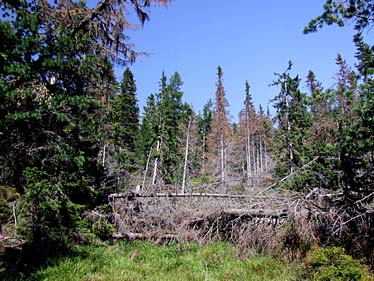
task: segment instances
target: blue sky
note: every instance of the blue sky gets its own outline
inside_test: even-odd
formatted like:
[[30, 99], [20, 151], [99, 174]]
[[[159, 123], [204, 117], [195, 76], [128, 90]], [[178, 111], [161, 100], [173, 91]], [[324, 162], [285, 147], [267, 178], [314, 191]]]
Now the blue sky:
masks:
[[[217, 78], [216, 74], [218, 65], [222, 66], [224, 74], [224, 85], [227, 99], [230, 105], [229, 110], [235, 121], [243, 105], [245, 80], [249, 81], [254, 102], [257, 108], [260, 103], [266, 108], [270, 99], [278, 93], [278, 88], [268, 86], [275, 79], [274, 72], [281, 72], [286, 69], [289, 59], [294, 63], [292, 74], [299, 74], [302, 79], [302, 90], [306, 91], [305, 78], [309, 69], [313, 70], [326, 89], [334, 86], [337, 69], [335, 62], [337, 52], [341, 54], [353, 68], [355, 61], [354, 55], [355, 49], [352, 41], [353, 25], [342, 28], [328, 25], [315, 34], [304, 35], [302, 31], [309, 20], [322, 12], [323, 0], [270, 0], [266, 1], [254, 0], [221, 1], [207, 0], [173, 0], [168, 8], [154, 7], [150, 8], [150, 21], [141, 29], [130, 33], [131, 40], [136, 46], [137, 50], [149, 52], [151, 56], [140, 58], [131, 67], [137, 83], [139, 104], [142, 109], [148, 95], [158, 92], [162, 70], [169, 78], [176, 70], [180, 73], [184, 82], [182, 89], [185, 101], [191, 104], [195, 110], [199, 111], [209, 98], [214, 99]], [[116, 68], [116, 75], [120, 80], [124, 69]]]

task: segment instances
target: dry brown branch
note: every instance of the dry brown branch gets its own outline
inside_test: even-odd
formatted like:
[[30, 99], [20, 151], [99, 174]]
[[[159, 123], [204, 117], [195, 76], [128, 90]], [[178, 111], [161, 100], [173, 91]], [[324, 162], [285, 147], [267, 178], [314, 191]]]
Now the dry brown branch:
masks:
[[126, 239], [144, 239], [154, 241], [165, 241], [176, 240], [180, 242], [189, 241], [204, 243], [211, 241], [228, 241], [234, 243], [242, 253], [246, 252], [249, 248], [273, 254], [281, 254], [290, 259], [302, 258], [304, 245], [323, 244], [334, 244], [341, 245], [348, 242], [357, 254], [373, 249], [374, 242], [364, 237], [371, 237], [374, 233], [373, 227], [374, 213], [368, 208], [364, 212], [343, 207], [334, 207], [330, 202], [334, 196], [329, 190], [317, 189], [307, 194], [278, 190], [265, 191], [261, 189], [252, 189], [249, 193], [237, 195], [210, 193], [178, 194], [174, 193], [158, 194], [140, 194], [132, 192], [111, 195], [109, 199], [112, 204], [117, 231]]
[[269, 190], [277, 187], [281, 183], [291, 178], [295, 175], [299, 173], [301, 173], [309, 166], [317, 160], [319, 159], [319, 155], [312, 160], [301, 167], [299, 168], [295, 171], [286, 176], [275, 183], [271, 185], [266, 188], [265, 189], [265, 190]]

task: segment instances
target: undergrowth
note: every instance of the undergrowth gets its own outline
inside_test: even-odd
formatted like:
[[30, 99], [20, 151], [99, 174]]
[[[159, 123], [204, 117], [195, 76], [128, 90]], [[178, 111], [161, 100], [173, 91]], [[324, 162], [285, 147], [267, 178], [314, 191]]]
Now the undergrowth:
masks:
[[374, 280], [368, 269], [363, 264], [364, 260], [357, 260], [346, 254], [343, 248], [335, 247], [314, 247], [307, 253], [303, 263], [286, 263], [274, 257], [257, 255], [243, 255], [232, 245], [225, 243], [213, 243], [204, 245], [190, 244], [181, 244], [157, 245], [145, 242], [135, 242], [133, 243], [119, 243], [109, 246], [76, 246], [75, 250], [65, 257], [51, 258], [43, 266], [26, 276], [15, 278], [9, 277], [5, 280], [17, 280], [72, 281], [81, 280], [85, 281], [146, 280], [168, 281], [179, 280], [275, 280], [284, 281], [288, 280], [339, 281], [369, 281]]
[[48, 264], [33, 273], [29, 276], [18, 280], [50, 280], [56, 281], [83, 280], [87, 281], [110, 280], [185, 280], [296, 280], [303, 268], [296, 265], [288, 265], [274, 258], [259, 256], [248, 259], [238, 259], [236, 250], [230, 245], [222, 243], [217, 243], [200, 246], [193, 244], [183, 246], [175, 244], [164, 246], [151, 244], [143, 242], [121, 243], [111, 246], [79, 246], [73, 256], [49, 260]]
[[344, 248], [338, 247], [313, 247], [306, 257], [305, 262], [308, 269], [306, 272], [308, 276], [308, 279], [315, 281], [333, 281], [337, 280], [348, 281], [370, 281], [374, 279], [370, 274], [368, 268], [364, 266], [365, 260], [355, 259], [345, 253]]

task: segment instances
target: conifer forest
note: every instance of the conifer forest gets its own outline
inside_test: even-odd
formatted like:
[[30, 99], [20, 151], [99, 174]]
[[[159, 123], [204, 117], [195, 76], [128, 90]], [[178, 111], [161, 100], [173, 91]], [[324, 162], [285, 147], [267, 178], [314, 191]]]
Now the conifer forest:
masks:
[[[136, 78], [129, 67], [143, 52], [136, 49], [128, 35], [129, 30], [148, 21], [149, 7], [173, 5], [167, 0], [104, 0], [89, 8], [85, 1], [65, 0], [46, 1], [26, 0], [1, 0], [0, 51], [0, 275], [7, 272], [23, 272], [51, 257], [66, 253], [75, 245], [138, 240], [157, 242], [176, 241], [181, 245], [190, 241], [201, 243], [224, 241], [231, 243], [243, 253], [248, 248], [292, 261], [303, 259], [312, 247], [340, 247], [369, 267], [374, 265], [374, 48], [366, 34], [374, 25], [374, 0], [327, 0], [315, 18], [305, 20], [304, 34], [313, 33], [335, 24], [344, 29], [347, 23], [353, 25], [357, 64], [351, 67], [340, 53], [334, 58], [336, 63], [336, 84], [328, 88], [320, 82], [316, 72], [295, 74], [292, 61], [282, 66], [285, 70], [270, 77], [275, 96], [264, 106], [254, 104], [250, 77], [242, 83], [242, 92], [235, 97], [243, 102], [239, 115], [232, 118], [225, 88], [225, 69], [219, 65], [211, 71], [216, 74], [214, 93], [199, 112], [184, 100], [183, 78], [178, 70], [172, 74], [160, 73], [157, 93], [148, 93], [144, 108], [139, 108]], [[115, 67], [121, 67], [123, 74], [119, 82], [115, 75]], [[314, 279], [319, 280], [373, 280], [372, 279]]]

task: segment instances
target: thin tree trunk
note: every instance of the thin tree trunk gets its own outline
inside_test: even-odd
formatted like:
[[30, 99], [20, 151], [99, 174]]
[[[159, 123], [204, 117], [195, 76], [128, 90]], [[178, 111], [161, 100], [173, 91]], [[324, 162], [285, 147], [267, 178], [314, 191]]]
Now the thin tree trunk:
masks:
[[205, 130], [204, 132], [203, 138], [202, 151], [202, 169], [201, 169], [204, 173], [205, 171], [205, 151], [206, 141]]
[[246, 129], [246, 152], [247, 172], [247, 179], [250, 180], [252, 176], [251, 169], [251, 148], [250, 146], [251, 138], [250, 136], [248, 126]]
[[255, 144], [255, 140], [253, 136], [252, 137], [252, 141], [251, 139], [252, 147], [252, 151], [253, 161], [252, 159], [253, 165], [253, 171], [254, 171], [253, 175], [255, 176], [257, 175], [256, 164], [256, 155]]
[[[286, 104], [287, 112], [286, 110], [287, 128], [288, 147], [290, 159], [290, 171], [291, 175], [293, 173], [295, 169], [294, 156], [294, 149], [291, 137], [291, 124], [288, 111], [289, 109], [289, 102], [287, 94], [285, 98], [286, 100]], [[286, 86], [286, 93], [287, 91], [287, 83]]]
[[224, 183], [225, 181], [225, 172], [224, 168], [225, 170], [224, 159], [225, 154], [224, 151], [224, 143], [223, 134], [221, 131], [220, 142], [220, 151], [221, 156], [220, 159], [221, 157], [220, 161], [221, 169], [221, 183]]
[[103, 168], [105, 166], [105, 162], [106, 150], [106, 145], [104, 144], [103, 150], [102, 163]]
[[[14, 201], [12, 205], [12, 212], [14, 220], [15, 231], [16, 230], [17, 232], [17, 217], [15, 207], [15, 205], [17, 201]], [[0, 233], [1, 235], [1, 231]]]
[[265, 172], [268, 172], [268, 160], [267, 149], [266, 142], [264, 142], [264, 149], [265, 165]]
[[[154, 167], [153, 175], [152, 180], [152, 186], [154, 186], [156, 182], [157, 170], [158, 163], [159, 157], [157, 156], [155, 160]], [[157, 146], [156, 150], [159, 155], [160, 147], [160, 140], [157, 141]]]
[[247, 180], [249, 180], [251, 176], [250, 173], [250, 153], [249, 140], [249, 136], [247, 132], [246, 131], [245, 142], [245, 146], [246, 158], [245, 156], [246, 162], [246, 176]]
[[252, 186], [252, 172], [251, 153], [251, 137], [248, 123], [249, 121], [247, 117], [246, 128], [245, 127], [246, 136], [245, 140], [246, 146], [246, 156], [247, 172], [246, 170], [247, 176], [247, 180], [250, 186]]
[[263, 150], [262, 139], [260, 135], [259, 140], [259, 152], [260, 158], [259, 156], [260, 160], [260, 171], [261, 175], [262, 175], [264, 171], [263, 170], [264, 167], [263, 162]]
[[146, 176], [148, 172], [149, 164], [152, 150], [152, 146], [151, 145], [149, 152], [147, 159], [147, 160], [144, 172], [142, 185], [141, 188], [142, 189], [146, 188], [145, 187]]
[[260, 149], [259, 140], [259, 136], [257, 135], [256, 153], [256, 162], [257, 176], [261, 175], [260, 174]]
[[247, 146], [248, 144], [248, 168], [247, 166], [248, 173], [249, 183], [252, 188], [253, 185], [253, 167], [252, 163], [253, 155], [251, 151], [251, 144], [252, 136], [250, 133], [248, 136]]
[[186, 179], [187, 169], [188, 157], [189, 147], [190, 129], [191, 123], [191, 119], [190, 117], [188, 124], [187, 132], [186, 143], [185, 153], [184, 166], [183, 173], [182, 190], [182, 194], [186, 193], [185, 192], [185, 187]]

